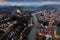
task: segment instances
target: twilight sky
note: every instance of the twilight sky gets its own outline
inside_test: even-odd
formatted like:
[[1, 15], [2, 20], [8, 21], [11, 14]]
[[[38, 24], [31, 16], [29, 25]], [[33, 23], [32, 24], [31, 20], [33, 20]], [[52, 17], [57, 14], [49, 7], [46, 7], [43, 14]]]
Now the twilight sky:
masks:
[[60, 0], [0, 0], [0, 5], [45, 5], [48, 4], [46, 5], [53, 4], [60, 4]]

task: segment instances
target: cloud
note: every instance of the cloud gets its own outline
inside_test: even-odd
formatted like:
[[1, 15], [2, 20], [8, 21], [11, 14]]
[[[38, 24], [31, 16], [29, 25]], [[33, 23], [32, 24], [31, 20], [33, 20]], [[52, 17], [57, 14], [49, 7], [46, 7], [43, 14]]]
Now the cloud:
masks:
[[5, 1], [12, 2], [30, 2], [35, 1], [33, 2], [44, 1], [42, 2], [47, 1], [60, 1], [60, 0], [7, 0]]
[[5, 2], [5, 0], [0, 0], [0, 2]]
[[21, 2], [0, 2], [0, 5], [10, 5], [14, 6], [14, 5], [18, 6], [25, 5], [27, 6], [32, 5], [45, 5], [56, 4], [60, 4], [60, 2], [54, 2], [49, 1], [45, 2], [23, 2], [25, 3]]
[[0, 0], [0, 2], [42, 2], [51, 1], [55, 2], [53, 1], [58, 2], [60, 1], [60, 0]]

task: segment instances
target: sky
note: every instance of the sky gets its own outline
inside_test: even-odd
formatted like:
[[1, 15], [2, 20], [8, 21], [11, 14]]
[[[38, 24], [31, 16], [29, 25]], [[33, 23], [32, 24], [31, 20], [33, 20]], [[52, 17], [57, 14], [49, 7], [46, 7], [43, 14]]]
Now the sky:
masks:
[[36, 2], [41, 1], [39, 2], [46, 1], [60, 1], [60, 0], [0, 0], [2, 1], [13, 2], [32, 2], [32, 1]]
[[47, 4], [45, 5], [54, 4], [60, 4], [60, 0], [0, 0], [0, 5], [44, 5]]

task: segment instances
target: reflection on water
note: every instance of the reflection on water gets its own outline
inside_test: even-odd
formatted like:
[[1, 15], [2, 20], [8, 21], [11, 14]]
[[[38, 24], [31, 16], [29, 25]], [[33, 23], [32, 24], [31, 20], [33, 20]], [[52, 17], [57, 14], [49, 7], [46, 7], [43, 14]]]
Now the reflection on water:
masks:
[[57, 35], [60, 36], [60, 27], [57, 27]]

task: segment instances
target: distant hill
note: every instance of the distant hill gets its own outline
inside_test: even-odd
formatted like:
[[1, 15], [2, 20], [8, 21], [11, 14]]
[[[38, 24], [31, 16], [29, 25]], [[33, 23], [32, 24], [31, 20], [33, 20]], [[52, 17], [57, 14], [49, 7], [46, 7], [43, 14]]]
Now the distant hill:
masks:
[[44, 5], [42, 6], [40, 7], [42, 8], [60, 8], [60, 5]]
[[[58, 8], [60, 8], [60, 5], [45, 5], [41, 6], [39, 5], [27, 6], [9, 6], [11, 5], [7, 6], [1, 6], [0, 4], [0, 13], [10, 13], [15, 10], [18, 9], [22, 10], [25, 9], [30, 11], [30, 9], [32, 9], [36, 12], [39, 11], [46, 9], [46, 10], [51, 9], [52, 10]], [[36, 9], [38, 10], [35, 10]], [[31, 11], [32, 11], [33, 10], [31, 10]]]

